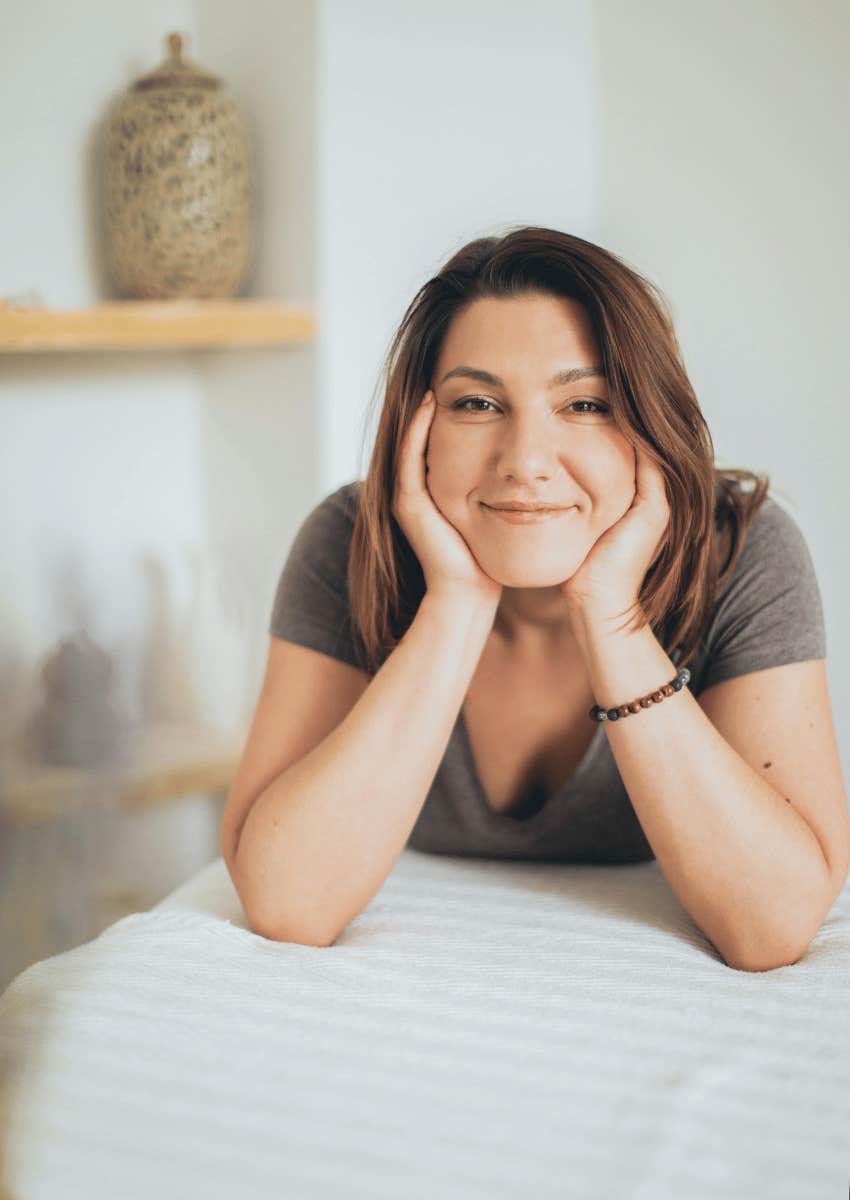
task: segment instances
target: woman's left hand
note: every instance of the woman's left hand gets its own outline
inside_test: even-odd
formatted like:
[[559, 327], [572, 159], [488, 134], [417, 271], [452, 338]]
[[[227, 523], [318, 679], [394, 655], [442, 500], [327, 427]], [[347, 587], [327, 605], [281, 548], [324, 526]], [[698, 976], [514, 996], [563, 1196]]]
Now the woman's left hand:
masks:
[[635, 447], [636, 465], [635, 495], [628, 511], [598, 539], [577, 571], [560, 586], [570, 604], [602, 619], [613, 619], [625, 616], [636, 605], [647, 572], [662, 547], [670, 515], [663, 475], [660, 470], [639, 447]]

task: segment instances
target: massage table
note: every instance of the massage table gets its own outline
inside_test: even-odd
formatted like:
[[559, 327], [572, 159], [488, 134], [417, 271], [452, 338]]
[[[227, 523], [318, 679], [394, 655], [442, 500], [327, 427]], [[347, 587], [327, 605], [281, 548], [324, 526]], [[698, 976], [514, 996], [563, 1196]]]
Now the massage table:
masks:
[[86, 944], [31, 965], [0, 996], [0, 1198], [6, 1200], [233, 1200], [339, 1198], [662, 1200], [846, 1200], [850, 1178], [850, 886], [845, 886], [805, 956], [790, 966], [757, 973], [729, 968], [679, 903], [655, 861], [619, 866], [527, 862], [430, 855], [406, 847], [378, 894], [328, 948], [276, 942], [252, 933], [221, 857], [148, 911], [125, 916]]

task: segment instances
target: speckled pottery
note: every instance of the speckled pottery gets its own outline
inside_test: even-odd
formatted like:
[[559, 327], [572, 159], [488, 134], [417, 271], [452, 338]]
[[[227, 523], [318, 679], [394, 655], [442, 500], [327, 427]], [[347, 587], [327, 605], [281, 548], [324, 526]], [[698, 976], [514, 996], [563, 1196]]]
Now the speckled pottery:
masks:
[[255, 186], [252, 148], [247, 126], [235, 103], [221, 91], [221, 80], [182, 60], [183, 37], [173, 32], [167, 36], [168, 57], [158, 69], [138, 79], [118, 100], [107, 122], [104, 159], [104, 202], [108, 265], [114, 289], [121, 298], [201, 298], [237, 296], [253, 260]]

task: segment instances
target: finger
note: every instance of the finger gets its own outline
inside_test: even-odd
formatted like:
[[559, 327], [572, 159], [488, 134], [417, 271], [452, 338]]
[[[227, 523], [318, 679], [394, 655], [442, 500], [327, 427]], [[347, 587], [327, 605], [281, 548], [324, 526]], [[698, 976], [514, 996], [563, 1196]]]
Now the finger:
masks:
[[399, 485], [401, 491], [407, 494], [415, 494], [425, 488], [425, 474], [424, 453], [434, 409], [433, 394], [429, 388], [417, 409], [406, 431], [399, 468]]
[[659, 467], [641, 447], [636, 447], [636, 483], [640, 494], [646, 498], [666, 498], [665, 479]]

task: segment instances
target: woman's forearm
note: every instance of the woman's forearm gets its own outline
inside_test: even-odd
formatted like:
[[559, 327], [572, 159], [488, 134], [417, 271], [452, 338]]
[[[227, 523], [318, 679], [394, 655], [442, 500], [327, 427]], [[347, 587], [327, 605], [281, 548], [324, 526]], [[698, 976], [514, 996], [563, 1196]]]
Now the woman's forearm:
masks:
[[[731, 967], [759, 970], [794, 961], [803, 951], [800, 944], [823, 919], [830, 905], [828, 863], [813, 831], [800, 814], [746, 762], [717, 731], [690, 690], [686, 687], [645, 711], [604, 725], [626, 791], [661, 869], [681, 903]], [[648, 625], [638, 632], [608, 632], [592, 614], [575, 609], [571, 614], [598, 705], [607, 709], [651, 692], [676, 677], [676, 668]]]
[[251, 923], [263, 935], [281, 940], [328, 945], [379, 891], [407, 842], [441, 761], [471, 679], [492, 626], [495, 609], [463, 593], [426, 593], [410, 626], [344, 720], [316, 747], [274, 780], [257, 799], [244, 822], [234, 861], [234, 877]]

